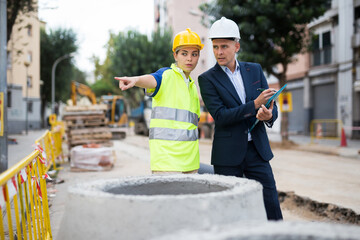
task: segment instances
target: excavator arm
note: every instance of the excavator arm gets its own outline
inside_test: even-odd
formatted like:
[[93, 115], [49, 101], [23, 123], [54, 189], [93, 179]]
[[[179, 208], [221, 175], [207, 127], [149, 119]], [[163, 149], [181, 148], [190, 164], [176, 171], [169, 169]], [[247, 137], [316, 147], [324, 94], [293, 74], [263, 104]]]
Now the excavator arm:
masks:
[[82, 96], [87, 96], [92, 103], [92, 104], [96, 104], [96, 97], [91, 88], [84, 84], [73, 81], [71, 84], [71, 97], [74, 107], [76, 104], [76, 98], [77, 94], [84, 95]]

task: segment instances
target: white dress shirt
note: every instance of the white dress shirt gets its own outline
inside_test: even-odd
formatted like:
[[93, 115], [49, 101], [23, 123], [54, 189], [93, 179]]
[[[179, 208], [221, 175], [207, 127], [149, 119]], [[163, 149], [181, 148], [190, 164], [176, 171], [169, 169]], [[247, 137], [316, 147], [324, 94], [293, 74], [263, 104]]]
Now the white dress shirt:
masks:
[[[236, 61], [236, 65], [235, 70], [233, 73], [228, 67], [224, 66], [220, 66], [222, 69], [227, 75], [231, 81], [242, 103], [245, 104], [246, 102], [246, 94], [244, 85], [240, 70], [240, 66], [237, 60]], [[251, 135], [252, 134], [248, 133], [248, 141], [250, 141], [252, 140]]]

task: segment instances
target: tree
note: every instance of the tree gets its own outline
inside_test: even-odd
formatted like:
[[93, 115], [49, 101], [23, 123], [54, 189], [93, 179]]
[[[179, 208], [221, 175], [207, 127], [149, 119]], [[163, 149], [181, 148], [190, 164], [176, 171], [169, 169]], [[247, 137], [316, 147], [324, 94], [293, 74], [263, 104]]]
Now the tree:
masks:
[[[293, 56], [308, 49], [310, 43], [306, 26], [311, 21], [323, 15], [329, 5], [329, 0], [260, 0], [219, 0], [209, 3], [201, 4], [200, 9], [208, 15], [218, 19], [224, 16], [236, 22], [239, 26], [241, 33], [241, 51], [239, 52], [238, 59], [244, 61], [256, 62], [260, 63], [266, 72], [273, 75], [278, 78], [281, 87], [285, 85], [286, 81], [286, 74], [289, 64], [296, 60]], [[281, 130], [282, 138], [283, 142], [288, 140], [288, 121], [287, 114], [285, 111], [282, 115]], [[281, 68], [275, 68], [279, 64]]]
[[85, 84], [87, 84], [86, 81], [86, 73], [78, 69], [77, 67], [73, 66], [73, 75], [72, 79], [73, 81]]
[[[37, 1], [35, 0], [7, 0], [7, 42], [9, 41], [13, 28], [18, 16], [21, 14], [19, 13], [25, 14], [31, 12], [37, 11]], [[19, 19], [17, 19], [21, 22], [23, 20]]]
[[[101, 85], [102, 86], [113, 86], [112, 93], [122, 94], [127, 98], [131, 99], [131, 103], [137, 104], [143, 97], [143, 90], [137, 88], [133, 88], [123, 92], [120, 91], [118, 87], [118, 81], [114, 80], [114, 76], [134, 76], [141, 75], [153, 72], [162, 67], [169, 66], [173, 62], [172, 51], [172, 35], [171, 31], [167, 30], [162, 33], [158, 31], [153, 32], [151, 39], [150, 39], [145, 35], [133, 30], [117, 34], [110, 33], [110, 38], [107, 45], [107, 56], [103, 64], [104, 65], [99, 64], [99, 59], [95, 57], [93, 59], [96, 68], [95, 75], [97, 80], [107, 82]], [[94, 84], [99, 86], [99, 82]]]
[[[41, 97], [42, 107], [41, 111], [42, 119], [44, 119], [44, 114], [47, 103], [51, 101], [51, 80], [51, 73], [53, 64], [55, 60], [64, 55], [76, 52], [78, 48], [76, 41], [77, 41], [77, 35], [70, 29], [62, 29], [61, 28], [54, 30], [50, 30], [50, 32], [46, 33], [45, 29], [41, 29], [40, 38], [40, 54], [41, 64], [40, 76], [43, 82], [41, 89]], [[70, 85], [75, 76], [77, 81], [84, 82], [85, 75], [79, 70], [75, 68], [70, 58], [69, 58], [62, 61], [57, 65], [55, 75], [56, 75], [55, 82], [55, 101], [65, 101], [70, 98]]]
[[103, 64], [100, 63], [100, 61], [99, 57], [95, 56], [92, 57], [92, 60], [95, 66], [95, 72], [94, 70], [95, 79], [95, 83], [91, 85], [91, 87], [96, 96], [106, 95], [109, 94], [116, 95], [120, 95], [122, 94], [120, 89], [114, 85], [112, 72], [109, 71], [111, 61], [109, 57], [109, 52], [111, 48], [110, 46], [113, 39], [112, 38], [110, 33], [110, 39], [107, 45], [108, 46], [107, 51], [107, 56]]

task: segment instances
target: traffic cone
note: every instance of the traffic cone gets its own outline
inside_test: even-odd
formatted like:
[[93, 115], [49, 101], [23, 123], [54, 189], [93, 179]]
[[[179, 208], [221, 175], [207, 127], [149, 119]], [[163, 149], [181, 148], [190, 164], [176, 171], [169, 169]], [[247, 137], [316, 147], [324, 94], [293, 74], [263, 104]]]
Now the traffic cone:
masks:
[[200, 133], [200, 137], [201, 139], [205, 139], [205, 135], [203, 130], [201, 130]]
[[345, 132], [343, 127], [341, 130], [341, 145], [339, 146], [343, 147], [347, 147], [347, 142]]
[[317, 139], [321, 139], [323, 135], [322, 134], [322, 127], [321, 123], [318, 123], [316, 129], [316, 137]]

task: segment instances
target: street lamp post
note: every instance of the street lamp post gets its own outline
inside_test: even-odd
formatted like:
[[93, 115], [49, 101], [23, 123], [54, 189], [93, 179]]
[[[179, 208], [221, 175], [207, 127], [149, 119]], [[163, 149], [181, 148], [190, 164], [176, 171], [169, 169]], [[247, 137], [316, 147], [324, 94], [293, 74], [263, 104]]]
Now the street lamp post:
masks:
[[0, 117], [0, 172], [4, 172], [8, 167], [8, 134], [7, 107], [7, 37], [6, 39], [7, 33], [7, 1], [0, 0], [0, 98], [1, 104], [0, 102], [0, 107], [3, 106], [3, 112], [0, 112], [1, 116]]
[[51, 103], [52, 113], [55, 113], [55, 104], [54, 106], [55, 98], [55, 71], [57, 66], [59, 62], [67, 58], [73, 57], [73, 55], [71, 54], [66, 54], [56, 59], [52, 66], [51, 85], [52, 83], [51, 90]]
[[30, 64], [30, 62], [26, 61], [25, 60], [24, 64], [26, 68], [26, 117], [25, 126], [26, 136], [28, 133], [28, 91], [29, 83], [28, 72], [28, 68]]

